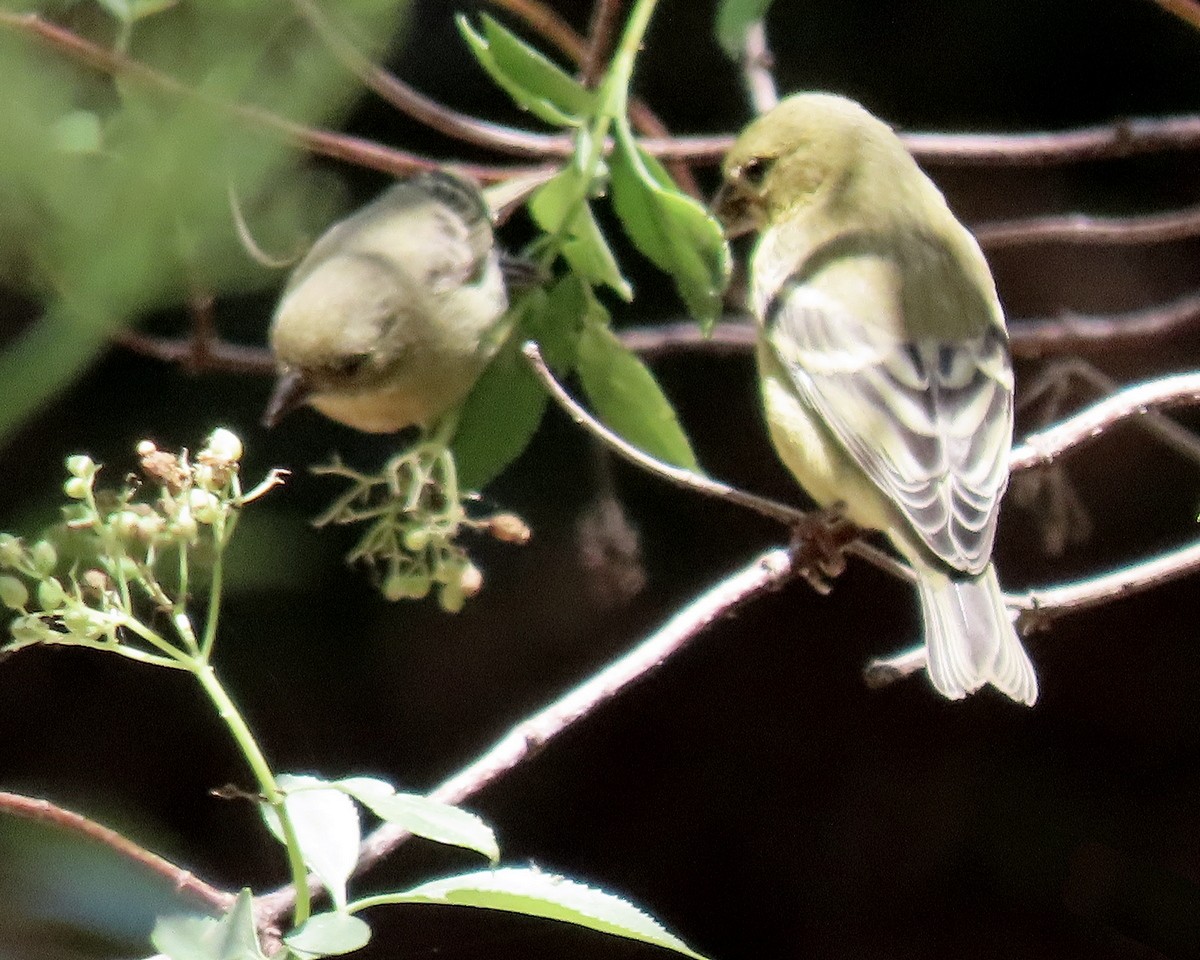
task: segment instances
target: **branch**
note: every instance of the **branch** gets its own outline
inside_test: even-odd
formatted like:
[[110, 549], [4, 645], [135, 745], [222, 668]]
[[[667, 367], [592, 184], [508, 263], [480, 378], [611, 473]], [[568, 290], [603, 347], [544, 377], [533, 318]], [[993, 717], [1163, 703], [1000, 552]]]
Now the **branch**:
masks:
[[765, 21], [759, 20], [750, 25], [746, 33], [742, 55], [743, 82], [747, 90], [752, 107], [756, 115], [764, 114], [778, 104], [779, 98], [774, 76], [772, 72], [774, 60], [768, 45]]
[[220, 913], [228, 912], [235, 899], [235, 895], [205, 883], [186, 870], [173, 864], [116, 832], [72, 811], [67, 810], [43, 799], [38, 799], [7, 792], [0, 792], [0, 812], [56, 827], [96, 842], [138, 866], [170, 883], [176, 892], [186, 894], [202, 905]]
[[1163, 305], [1106, 315], [1088, 315], [1066, 312], [1057, 317], [1018, 319], [1009, 322], [1010, 346], [1014, 357], [1029, 359], [1104, 347], [1144, 345], [1148, 342], [1184, 332], [1200, 324], [1200, 294], [1192, 293]]
[[[0, 11], [0, 24], [25, 34], [93, 69], [108, 75], [125, 77], [166, 94], [225, 111], [252, 131], [267, 130], [310, 152], [399, 176], [442, 166], [441, 162], [432, 158], [384, 146], [364, 139], [305, 126], [263, 109], [213, 98], [169, 76], [92, 42], [35, 14], [22, 14]], [[531, 172], [535, 168], [461, 164], [457, 168], [482, 182], [492, 182]]]
[[1188, 372], [1145, 382], [1127, 387], [1049, 428], [1027, 436], [1023, 442], [1012, 450], [1009, 469], [1013, 472], [1037, 466], [1047, 465], [1069, 450], [1098, 436], [1122, 420], [1155, 409], [1200, 403], [1200, 372]]
[[1171, 117], [1133, 118], [1066, 131], [1005, 134], [959, 134], [910, 132], [901, 134], [902, 140], [917, 159], [931, 165], [969, 166], [1044, 167], [1170, 151], [1188, 151], [1200, 149], [1200, 115], [1180, 115]]
[[1151, 0], [1157, 5], [1194, 28], [1200, 29], [1200, 4], [1193, 0]]
[[580, 63], [580, 78], [586, 87], [594, 87], [602, 76], [609, 59], [621, 12], [622, 0], [595, 0], [590, 19], [586, 52]]
[[[1163, 305], [1123, 312], [1091, 315], [1065, 312], [1056, 317], [1011, 319], [1008, 324], [1012, 354], [1017, 358], [1032, 359], [1084, 350], [1142, 345], [1148, 340], [1184, 333], [1200, 325], [1200, 294], [1192, 293]], [[657, 357], [685, 351], [694, 351], [720, 355], [747, 352], [753, 349], [756, 333], [753, 321], [747, 318], [717, 324], [708, 337], [691, 320], [651, 326], [625, 328], [620, 334], [623, 344], [645, 357]]]
[[[546, 744], [652, 672], [712, 624], [756, 596], [783, 584], [791, 574], [791, 560], [786, 551], [776, 549], [765, 553], [688, 604], [640, 644], [537, 713], [521, 721], [479, 757], [437, 787], [429, 796], [447, 803], [459, 804], [539, 752]], [[411, 835], [387, 823], [371, 833], [362, 844], [357, 870], [363, 871], [397, 849]], [[295, 893], [289, 887], [256, 899], [256, 915], [261, 926], [274, 920], [291, 908]]]
[[1166, 242], [1190, 238], [1200, 235], [1200, 207], [1191, 207], [1183, 210], [1154, 214], [1125, 217], [1098, 217], [1079, 214], [1027, 218], [985, 223], [971, 228], [981, 247], [992, 250], [1039, 243], [1052, 243], [1080, 245], [1133, 244]]
[[[1112, 571], [1064, 584], [1039, 588], [1023, 593], [1006, 595], [1005, 601], [1008, 608], [1020, 611], [1018, 625], [1022, 633], [1044, 628], [1053, 620], [1062, 616], [1085, 611], [1121, 598], [1147, 591], [1172, 581], [1200, 571], [1200, 540], [1187, 546]], [[872, 659], [864, 669], [864, 682], [872, 688], [881, 688], [924, 669], [927, 663], [925, 649], [922, 645], [891, 656]]]
[[[571, 397], [556, 379], [545, 363], [536, 344], [529, 341], [522, 349], [535, 373], [556, 402], [573, 420], [621, 457], [636, 466], [688, 490], [728, 502], [747, 509], [794, 529], [818, 519], [817, 515], [755, 495], [688, 470], [664, 463], [630, 444], [597, 420]], [[845, 550], [902, 579], [911, 582], [914, 576], [907, 567], [884, 552], [857, 538], [846, 545]]]

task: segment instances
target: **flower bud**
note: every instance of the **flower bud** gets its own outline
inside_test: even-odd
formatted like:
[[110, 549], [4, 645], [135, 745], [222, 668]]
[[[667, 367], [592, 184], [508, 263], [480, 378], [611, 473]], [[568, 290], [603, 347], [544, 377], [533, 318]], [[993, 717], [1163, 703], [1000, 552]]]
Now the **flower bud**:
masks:
[[0, 567], [12, 567], [21, 563], [25, 556], [24, 546], [19, 538], [7, 533], [1, 533], [0, 538]]
[[74, 477], [84, 479], [90, 479], [95, 473], [97, 469], [97, 465], [89, 456], [78, 454], [67, 457], [66, 464], [66, 470]]
[[207, 524], [212, 524], [218, 520], [221, 512], [219, 499], [212, 493], [205, 490], [192, 488], [188, 494], [188, 507], [197, 522]]
[[63, 605], [66, 599], [66, 593], [61, 583], [55, 577], [50, 577], [43, 580], [38, 584], [37, 593], [39, 605], [41, 609], [48, 612], [56, 610]]
[[430, 590], [431, 582], [429, 577], [426, 573], [413, 571], [405, 572], [393, 571], [385, 579], [382, 586], [382, 591], [385, 599], [394, 602], [405, 599], [420, 599], [426, 596]]
[[71, 476], [64, 483], [63, 489], [67, 497], [76, 500], [83, 500], [87, 498], [91, 488], [91, 482], [89, 478], [78, 476]]
[[9, 575], [2, 575], [0, 579], [0, 603], [12, 610], [22, 610], [26, 607], [29, 595], [28, 590], [24, 583], [16, 577]]
[[522, 518], [512, 513], [501, 513], [488, 518], [485, 522], [487, 531], [495, 538], [503, 542], [522, 545], [528, 542], [532, 535], [529, 527]]
[[428, 546], [430, 538], [428, 529], [418, 527], [407, 530], [403, 535], [403, 542], [405, 549], [413, 553], [417, 553], [424, 550]]
[[35, 544], [30, 551], [30, 557], [35, 570], [42, 576], [49, 575], [54, 569], [57, 564], [57, 553], [52, 544], [44, 540]]
[[484, 579], [481, 570], [472, 563], [468, 562], [461, 572], [458, 585], [466, 599], [477, 595], [483, 587]]
[[211, 434], [201, 455], [204, 459], [209, 460], [217, 464], [231, 465], [241, 460], [244, 452], [243, 445], [239, 437], [230, 430], [223, 428], [218, 428]]

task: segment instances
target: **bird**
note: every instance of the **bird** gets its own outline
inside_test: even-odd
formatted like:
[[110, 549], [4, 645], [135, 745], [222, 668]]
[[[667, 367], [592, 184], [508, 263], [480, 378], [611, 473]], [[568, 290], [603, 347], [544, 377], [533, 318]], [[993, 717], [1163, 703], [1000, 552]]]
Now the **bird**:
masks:
[[940, 694], [956, 701], [989, 684], [1016, 701], [1033, 706], [1038, 696], [1037, 676], [1007, 611], [991, 557], [1012, 442], [1014, 380], [1002, 307], [982, 250], [889, 126], [851, 99], [828, 93], [799, 93], [786, 98], [741, 131], [723, 162], [723, 184], [712, 206], [730, 238], [757, 231], [749, 267], [749, 301], [756, 323], [757, 365], [770, 437], [783, 462], [814, 501], [866, 529], [882, 531], [915, 573], [930, 680]]
[[508, 307], [508, 294], [493, 231], [491, 212], [478, 184], [442, 169], [420, 173], [396, 183], [370, 203], [329, 228], [293, 270], [272, 318], [269, 341], [278, 366], [278, 379], [264, 415], [264, 425], [271, 426], [305, 402], [330, 418], [366, 433], [392, 433], [411, 426], [429, 428], [463, 401], [498, 346], [498, 338], [489, 336]]

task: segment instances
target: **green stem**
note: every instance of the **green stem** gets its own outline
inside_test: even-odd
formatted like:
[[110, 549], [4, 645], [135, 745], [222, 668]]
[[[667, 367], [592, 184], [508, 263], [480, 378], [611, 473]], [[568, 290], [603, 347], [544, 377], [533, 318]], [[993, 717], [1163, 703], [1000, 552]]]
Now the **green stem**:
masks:
[[295, 828], [287, 811], [283, 796], [264, 755], [243, 717], [217, 678], [210, 664], [197, 662], [195, 675], [240, 748], [257, 781], [264, 798], [274, 809], [279, 819], [285, 843], [296, 896], [294, 911], [294, 922], [297, 927], [303, 924], [310, 915], [309, 891], [307, 873]]
[[213, 532], [213, 540], [215, 553], [209, 590], [208, 606], [200, 652], [201, 659], [207, 662], [211, 654], [217, 632], [220, 613], [221, 598], [223, 590], [223, 557], [232, 529], [226, 530], [224, 515], [218, 519]]

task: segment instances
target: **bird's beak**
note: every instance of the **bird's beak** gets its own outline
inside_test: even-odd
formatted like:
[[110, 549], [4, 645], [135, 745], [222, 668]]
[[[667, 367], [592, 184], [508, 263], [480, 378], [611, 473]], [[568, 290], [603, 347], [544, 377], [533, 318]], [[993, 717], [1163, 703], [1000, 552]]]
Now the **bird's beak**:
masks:
[[273, 427], [285, 416], [305, 403], [312, 392], [312, 387], [298, 370], [285, 370], [279, 377], [262, 419], [263, 425], [269, 428]]
[[751, 198], [736, 185], [730, 182], [725, 182], [718, 191], [711, 204], [712, 213], [723, 225], [727, 238], [731, 239], [756, 230], [759, 224]]

